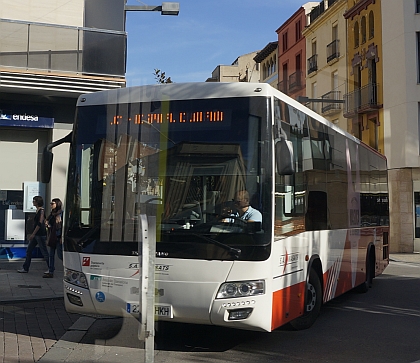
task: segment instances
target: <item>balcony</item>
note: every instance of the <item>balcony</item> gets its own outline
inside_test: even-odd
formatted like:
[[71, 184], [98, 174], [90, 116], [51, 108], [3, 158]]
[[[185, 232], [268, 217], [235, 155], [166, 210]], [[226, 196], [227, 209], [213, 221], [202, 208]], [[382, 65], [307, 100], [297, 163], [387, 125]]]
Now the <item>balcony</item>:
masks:
[[288, 88], [290, 92], [298, 90], [302, 88], [302, 72], [300, 71], [294, 73], [289, 76], [289, 86]]
[[113, 31], [65, 26], [0, 19], [0, 67], [20, 72], [30, 70], [59, 74], [66, 73], [112, 77], [120, 78], [125, 76], [126, 38], [126, 32]]
[[358, 114], [362, 114], [371, 112], [379, 109], [383, 107], [383, 105], [378, 103], [378, 93], [379, 85], [376, 83], [369, 83], [367, 85], [357, 89], [350, 93], [344, 95], [345, 106], [344, 113], [344, 117], [349, 118], [355, 117]]
[[335, 40], [333, 41], [327, 45], [327, 63], [330, 63], [334, 61], [334, 60], [338, 60], [339, 56], [340, 56], [339, 49], [339, 40]]
[[313, 8], [309, 15], [311, 23], [325, 11], [325, 5], [323, 0], [319, 3], [319, 5]]
[[317, 71], [318, 70], [317, 63], [317, 53], [309, 58], [307, 62], [308, 62], [308, 75], [312, 73]]
[[[332, 102], [322, 102], [322, 106], [321, 111], [323, 115], [331, 115], [340, 112], [342, 108], [342, 104], [337, 102], [338, 103]], [[331, 91], [321, 96], [322, 99], [339, 101], [341, 100], [340, 91]]]

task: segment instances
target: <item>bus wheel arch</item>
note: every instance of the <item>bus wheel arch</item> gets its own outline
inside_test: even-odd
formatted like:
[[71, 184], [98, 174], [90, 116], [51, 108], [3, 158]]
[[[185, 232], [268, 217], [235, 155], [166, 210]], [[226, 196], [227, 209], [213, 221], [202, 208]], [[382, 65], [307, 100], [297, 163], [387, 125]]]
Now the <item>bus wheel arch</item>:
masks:
[[366, 293], [372, 286], [373, 280], [375, 276], [375, 269], [376, 259], [375, 248], [373, 244], [374, 243], [370, 243], [367, 248], [366, 256], [365, 271], [365, 280], [362, 284], [357, 287], [357, 291], [362, 293]]
[[310, 328], [315, 322], [320, 312], [323, 300], [322, 273], [322, 266], [319, 258], [315, 258], [311, 260], [309, 267], [306, 284], [304, 307], [304, 314], [290, 322], [291, 327], [296, 330], [301, 330]]

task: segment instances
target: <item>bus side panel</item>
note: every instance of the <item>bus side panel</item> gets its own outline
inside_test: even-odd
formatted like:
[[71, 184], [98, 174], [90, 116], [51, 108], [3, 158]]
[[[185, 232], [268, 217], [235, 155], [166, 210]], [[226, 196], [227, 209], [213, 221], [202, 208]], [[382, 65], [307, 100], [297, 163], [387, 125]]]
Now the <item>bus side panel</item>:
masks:
[[303, 315], [304, 311], [304, 302], [306, 282], [302, 282], [291, 286], [287, 287], [281, 290], [273, 292], [272, 326], [271, 330], [273, 330], [289, 322], [299, 316]]
[[375, 240], [375, 255], [376, 259], [375, 266], [375, 276], [381, 275], [389, 263], [389, 227], [384, 226], [376, 229]]
[[302, 315], [304, 307], [307, 269], [308, 265], [305, 259], [311, 240], [310, 235], [306, 233], [302, 233], [298, 235], [281, 239], [274, 241], [271, 257], [272, 275], [272, 299], [271, 322], [271, 329], [273, 330]]
[[324, 267], [323, 281], [324, 291], [323, 299], [324, 303], [362, 284], [366, 279], [366, 261], [369, 245], [373, 244], [375, 248], [376, 261], [375, 266], [375, 275], [377, 276], [383, 272], [388, 263], [388, 256], [384, 260], [383, 243], [383, 233], [388, 228], [368, 228], [349, 230], [347, 231], [346, 240], [341, 256], [337, 254], [335, 260], [330, 260], [330, 265]]

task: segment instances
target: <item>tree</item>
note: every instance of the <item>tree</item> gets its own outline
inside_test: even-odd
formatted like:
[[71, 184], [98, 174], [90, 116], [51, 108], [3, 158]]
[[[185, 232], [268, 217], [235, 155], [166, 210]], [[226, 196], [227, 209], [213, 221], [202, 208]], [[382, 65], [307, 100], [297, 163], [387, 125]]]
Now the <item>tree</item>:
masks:
[[154, 69], [154, 75], [157, 82], [157, 83], [162, 84], [173, 83], [170, 77], [166, 77], [166, 76], [165, 72], [162, 72], [162, 71], [158, 69]]

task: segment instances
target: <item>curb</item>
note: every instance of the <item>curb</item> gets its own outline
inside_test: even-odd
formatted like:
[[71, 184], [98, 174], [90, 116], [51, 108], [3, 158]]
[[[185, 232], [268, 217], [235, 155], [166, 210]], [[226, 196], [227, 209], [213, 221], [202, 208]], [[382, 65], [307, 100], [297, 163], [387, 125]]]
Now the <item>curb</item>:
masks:
[[20, 303], [29, 302], [38, 302], [54, 300], [62, 300], [64, 299], [64, 295], [62, 296], [52, 295], [50, 296], [38, 298], [12, 298], [8, 299], [0, 300], [0, 304]]
[[66, 362], [71, 353], [75, 350], [80, 342], [96, 320], [95, 318], [87, 317], [83, 316], [78, 319], [57, 342], [37, 361], [40, 362]]

